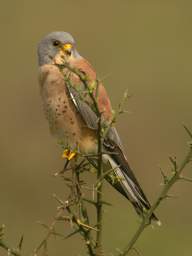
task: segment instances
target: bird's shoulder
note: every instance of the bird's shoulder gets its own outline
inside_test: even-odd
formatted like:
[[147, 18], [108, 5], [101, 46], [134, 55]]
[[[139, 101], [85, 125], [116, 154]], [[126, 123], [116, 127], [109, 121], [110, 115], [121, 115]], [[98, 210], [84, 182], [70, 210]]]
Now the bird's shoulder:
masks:
[[85, 59], [86, 58], [80, 57], [82, 58], [74, 59], [71, 64], [76, 68], [87, 75], [87, 77], [91, 80], [95, 80], [96, 78], [96, 73], [93, 67], [90, 63], [90, 62]]
[[[106, 90], [102, 82], [98, 80], [99, 81], [98, 94], [98, 105], [100, 110], [103, 114], [103, 115], [106, 120], [110, 120], [112, 116], [112, 111], [110, 99]], [[86, 75], [90, 81], [94, 81], [94, 80], [98, 79], [97, 76], [96, 72], [92, 65], [91, 65], [89, 61], [88, 61], [82, 57], [82, 58], [79, 59], [74, 61], [72, 64], [74, 67], [78, 69]]]

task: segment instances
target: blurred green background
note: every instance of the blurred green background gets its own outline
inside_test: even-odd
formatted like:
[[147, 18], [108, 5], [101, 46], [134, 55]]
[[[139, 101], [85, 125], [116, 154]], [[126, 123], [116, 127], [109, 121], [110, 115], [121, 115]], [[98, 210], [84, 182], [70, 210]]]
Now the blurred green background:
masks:
[[[168, 156], [176, 155], [179, 162], [186, 152], [188, 138], [182, 126], [182, 122], [192, 128], [192, 97], [192, 38], [191, 34], [192, 14], [192, 2], [186, 0], [180, 1], [162, 0], [155, 1], [101, 0], [95, 1], [91, 0], [29, 1], [1, 1], [0, 12], [1, 47], [0, 102], [1, 129], [0, 138], [0, 223], [6, 224], [6, 237], [12, 245], [16, 245], [20, 236], [24, 233], [24, 251], [27, 256], [44, 236], [44, 230], [36, 221], [50, 222], [55, 213], [57, 204], [52, 198], [52, 194], [56, 193], [62, 197], [67, 196], [67, 191], [62, 181], [51, 176], [54, 171], [62, 168], [62, 161], [60, 157], [60, 151], [54, 139], [50, 136], [47, 123], [43, 114], [38, 83], [38, 69], [36, 51], [37, 42], [47, 33], [58, 30], [68, 31], [75, 37], [79, 52], [88, 59], [96, 69], [99, 77], [103, 79], [115, 109], [122, 98], [123, 92], [127, 89], [132, 96], [128, 103], [129, 114], [120, 117], [117, 125], [126, 149], [129, 160], [145, 192], [152, 202], [158, 193], [161, 181], [160, 169], [169, 170]], [[189, 256], [192, 252], [192, 203], [191, 199], [192, 187], [189, 183], [180, 183], [175, 186], [172, 193], [179, 197], [173, 200], [165, 201], [156, 212], [163, 224], [161, 228], [149, 228], [142, 236], [136, 245], [143, 255], [176, 255]], [[135, 230], [138, 224], [138, 218], [130, 204], [107, 184], [105, 188], [105, 199], [113, 203], [113, 207], [106, 207], [104, 222], [104, 239], [106, 252], [110, 252], [116, 247], [124, 247]], [[68, 240], [52, 239], [49, 245], [49, 255], [83, 255], [83, 241], [78, 236]], [[69, 229], [66, 224], [62, 229], [66, 234]], [[190, 167], [185, 173], [192, 176]], [[7, 255], [4, 251], [0, 250], [0, 255]], [[136, 255], [133, 251], [130, 255]]]

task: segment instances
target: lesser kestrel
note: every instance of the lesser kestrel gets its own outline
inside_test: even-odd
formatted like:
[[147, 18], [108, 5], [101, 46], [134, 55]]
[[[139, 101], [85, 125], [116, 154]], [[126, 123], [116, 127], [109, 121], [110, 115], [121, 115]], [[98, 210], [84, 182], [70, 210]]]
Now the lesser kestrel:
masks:
[[[97, 140], [96, 136], [97, 116], [89, 102], [77, 96], [76, 89], [81, 87], [81, 90], [85, 90], [78, 76], [69, 70], [65, 70], [69, 75], [72, 82], [72, 86], [76, 90], [71, 90], [67, 87], [63, 74], [57, 65], [66, 63], [84, 73], [89, 79], [90, 83], [96, 80], [96, 72], [86, 59], [79, 54], [76, 48], [76, 44], [72, 36], [66, 32], [52, 32], [42, 39], [38, 46], [39, 72], [40, 89], [46, 116], [49, 122], [51, 133], [59, 139], [65, 145], [72, 150], [78, 150], [84, 154], [92, 154], [97, 152]], [[110, 178], [106, 178], [122, 195], [129, 199], [138, 214], [142, 216], [151, 207], [149, 202], [139, 184], [129, 165], [118, 134], [114, 126], [109, 128], [104, 140], [103, 141], [103, 148], [106, 153], [103, 156], [103, 161], [109, 162], [113, 169], [113, 175], [118, 178], [114, 182], [110, 182]], [[110, 100], [104, 87], [100, 81], [97, 90], [97, 100], [104, 122], [109, 124], [112, 117], [112, 110]], [[155, 214], [152, 214], [151, 218], [157, 221]]]

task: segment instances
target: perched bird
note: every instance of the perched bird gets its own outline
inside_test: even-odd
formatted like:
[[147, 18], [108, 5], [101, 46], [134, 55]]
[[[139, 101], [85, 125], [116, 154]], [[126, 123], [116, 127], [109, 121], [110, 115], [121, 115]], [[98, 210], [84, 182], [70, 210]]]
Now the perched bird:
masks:
[[[77, 149], [84, 154], [92, 154], [97, 152], [97, 139], [96, 135], [98, 123], [98, 118], [93, 108], [93, 103], [86, 97], [80, 97], [78, 92], [80, 87], [82, 92], [86, 90], [77, 74], [65, 67], [61, 73], [59, 66], [66, 63], [78, 70], [87, 76], [91, 85], [96, 79], [96, 72], [86, 59], [79, 54], [76, 48], [76, 44], [72, 36], [66, 32], [52, 32], [43, 38], [38, 45], [39, 77], [40, 85], [40, 89], [46, 116], [49, 122], [51, 133], [59, 139], [65, 147], [75, 151]], [[137, 212], [141, 217], [151, 207], [149, 202], [139, 184], [129, 165], [126, 157], [118, 134], [114, 126], [109, 128], [104, 140], [103, 141], [103, 149], [106, 153], [103, 156], [103, 161], [111, 165], [114, 179], [111, 178], [111, 173], [106, 176], [107, 181], [131, 202]], [[111, 122], [112, 116], [112, 110], [110, 100], [104, 87], [100, 81], [97, 90], [97, 99], [99, 110], [102, 114], [102, 119], [106, 124]], [[69, 77], [72, 86], [67, 86], [64, 75]], [[159, 221], [153, 212], [151, 219]], [[89, 157], [90, 162], [95, 163]]]

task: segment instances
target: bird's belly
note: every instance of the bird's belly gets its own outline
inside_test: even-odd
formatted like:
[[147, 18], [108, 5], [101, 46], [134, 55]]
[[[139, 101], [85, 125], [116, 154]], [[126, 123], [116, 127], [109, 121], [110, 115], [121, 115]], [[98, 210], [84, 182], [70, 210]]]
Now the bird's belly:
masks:
[[95, 150], [95, 132], [89, 129], [85, 123], [82, 119], [79, 112], [77, 112], [76, 108], [70, 98], [66, 89], [64, 81], [63, 76], [58, 69], [53, 66], [49, 65], [41, 74], [40, 80], [41, 88], [41, 94], [43, 102], [45, 114], [49, 122], [50, 131], [64, 146], [69, 147], [73, 149], [78, 147], [83, 153], [92, 152]]
[[71, 108], [69, 100], [65, 97], [67, 95], [63, 95], [59, 94], [58, 96], [54, 97], [52, 97], [44, 98], [44, 108], [46, 117], [49, 123], [50, 130], [51, 132], [58, 140], [63, 142], [66, 146], [75, 147], [78, 143], [81, 136], [81, 131], [79, 121], [78, 123], [77, 113]]
[[86, 127], [85, 125], [74, 108], [70, 106], [70, 102], [66, 99], [60, 95], [59, 97], [50, 98], [44, 102], [44, 106], [46, 117], [48, 120], [51, 133], [55, 136], [64, 147], [73, 149], [77, 149], [86, 154], [96, 152], [96, 146], [95, 133]]

